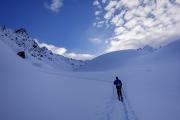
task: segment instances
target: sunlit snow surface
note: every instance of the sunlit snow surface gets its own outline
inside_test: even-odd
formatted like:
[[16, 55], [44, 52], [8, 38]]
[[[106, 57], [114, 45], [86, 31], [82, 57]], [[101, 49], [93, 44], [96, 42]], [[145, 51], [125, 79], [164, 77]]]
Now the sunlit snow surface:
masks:
[[[180, 40], [153, 52], [145, 54], [139, 53], [141, 51], [133, 51], [133, 55], [128, 53], [118, 52], [116, 54], [112, 53], [108, 54], [108, 60], [103, 58], [97, 58], [100, 63], [92, 61], [91, 65], [87, 64], [80, 71], [73, 72], [53, 70], [34, 66], [29, 62], [17, 56], [14, 51], [0, 40], [0, 117], [1, 120], [179, 120], [180, 118], [180, 93], [179, 95], [180, 87], [180, 76], [179, 72], [180, 68]], [[124, 103], [118, 102], [112, 82], [117, 74], [123, 82]], [[114, 59], [118, 56], [119, 61]], [[123, 60], [123, 63], [121, 67], [121, 60]]]

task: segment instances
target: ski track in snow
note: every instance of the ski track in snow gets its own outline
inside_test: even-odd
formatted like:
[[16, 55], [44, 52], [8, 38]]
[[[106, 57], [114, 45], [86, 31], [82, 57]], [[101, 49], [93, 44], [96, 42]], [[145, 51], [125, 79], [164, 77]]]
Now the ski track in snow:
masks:
[[[99, 115], [100, 113], [97, 113], [97, 117], [98, 115], [100, 116], [102, 117], [99, 119], [102, 120], [100, 119], [104, 120], [117, 120], [117, 118], [113, 119], [114, 113], [113, 114], [114, 110], [114, 109], [118, 109], [119, 110], [116, 110], [120, 112], [115, 114], [119, 114], [120, 119], [118, 120], [138, 120], [135, 114], [135, 113], [130, 105], [125, 93], [123, 89], [122, 93], [123, 91], [123, 102], [119, 102], [117, 99], [117, 96], [113, 87], [113, 92], [111, 98], [106, 104], [105, 110], [107, 110], [103, 112]], [[69, 75], [69, 73], [67, 76], [62, 73], [64, 77], [70, 78], [69, 77], [75, 78], [74, 77], [85, 80], [92, 81], [108, 83], [112, 83], [114, 81], [108, 81], [97, 78], [92, 79], [92, 78], [85, 77], [81, 77], [73, 75]], [[60, 75], [62, 74], [59, 72], [54, 72], [42, 71], [49, 74]], [[120, 108], [115, 108], [118, 106]], [[102, 115], [105, 117], [103, 117], [101, 116]]]
[[[97, 116], [99, 120], [138, 120], [136, 116], [134, 111], [133, 111], [131, 106], [130, 105], [125, 93], [123, 89], [122, 93], [123, 91], [123, 102], [120, 102], [117, 98], [116, 90], [113, 87], [113, 91], [111, 96], [108, 100], [105, 105], [104, 111], [102, 112], [101, 110], [100, 112], [98, 111], [96, 115]], [[114, 81], [108, 81], [97, 78], [91, 79], [93, 78], [85, 77], [81, 77], [73, 75], [64, 75], [65, 74], [58, 72], [56, 72], [42, 71], [49, 74], [58, 75], [58, 76], [63, 74], [63, 78], [64, 77], [68, 77], [67, 78], [71, 77], [74, 78], [74, 76], [77, 80], [77, 78], [80, 79], [91, 81], [100, 82], [108, 83], [112, 83]]]
[[[119, 107], [119, 111], [117, 112], [120, 112], [115, 114], [120, 114], [121, 118], [120, 116], [119, 120], [138, 120], [135, 114], [135, 113], [130, 105], [128, 100], [123, 89], [122, 93], [123, 91], [123, 102], [121, 102], [118, 100], [117, 99], [117, 94], [114, 93], [116, 92], [113, 88], [113, 92], [114, 96], [113, 94], [114, 97], [112, 97], [113, 99], [111, 100], [115, 101], [113, 103], [117, 106], [115, 107]], [[116, 119], [111, 119], [114, 120], [118, 120]]]
[[124, 100], [125, 101], [121, 102], [117, 99], [117, 96], [114, 89], [111, 97], [108, 101], [107, 101], [103, 113], [102, 110], [100, 114], [99, 112], [98, 115], [99, 119], [97, 120], [138, 120], [134, 112], [128, 102], [127, 98], [124, 95]]
[[[112, 94], [108, 99], [104, 107], [104, 110], [106, 111], [97, 111], [96, 115], [98, 118], [98, 120], [138, 120], [136, 116], [134, 111], [133, 111], [131, 106], [130, 105], [126, 96], [126, 94], [123, 89], [122, 93], [123, 91], [123, 95], [124, 101], [122, 102], [120, 102], [117, 98], [116, 90], [113, 88]], [[96, 78], [92, 78], [94, 79], [87, 77], [81, 77], [74, 75], [69, 75], [71, 74], [66, 75], [62, 73], [58, 72], [42, 71], [42, 72], [59, 76], [62, 75], [64, 76], [62, 77], [66, 77], [69, 78], [69, 77], [81, 79], [89, 81], [93, 81], [98, 82], [108, 83], [112, 84], [113, 81], [101, 80], [103, 79]]]
[[136, 115], [135, 114], [135, 113], [129, 103], [128, 99], [127, 99], [125, 94], [123, 90], [124, 95], [123, 96], [124, 100], [122, 104], [124, 112], [125, 112], [126, 116], [126, 120], [138, 120]]
[[117, 94], [114, 94], [114, 91], [109, 99], [107, 99], [107, 102], [105, 104], [103, 110], [105, 111], [98, 111], [96, 115], [98, 120], [127, 120], [126, 115], [126, 114], [123, 108], [123, 104], [117, 100], [117, 97], [115, 95]]

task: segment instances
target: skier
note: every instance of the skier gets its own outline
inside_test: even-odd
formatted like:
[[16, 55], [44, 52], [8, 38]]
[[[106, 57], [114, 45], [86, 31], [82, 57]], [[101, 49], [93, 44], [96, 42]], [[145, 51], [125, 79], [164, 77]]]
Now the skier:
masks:
[[120, 81], [118, 77], [117, 76], [115, 82], [114, 80], [114, 85], [116, 85], [117, 93], [119, 101], [123, 101], [122, 93], [121, 88], [122, 90], [122, 84], [121, 79]]

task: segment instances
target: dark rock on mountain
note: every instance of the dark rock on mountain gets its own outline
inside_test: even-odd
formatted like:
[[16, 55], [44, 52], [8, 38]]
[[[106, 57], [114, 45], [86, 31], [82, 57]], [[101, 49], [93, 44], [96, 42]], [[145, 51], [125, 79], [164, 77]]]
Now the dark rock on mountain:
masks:
[[20, 34], [24, 36], [28, 36], [28, 34], [25, 28], [21, 28], [17, 30], [16, 29], [15, 33]]
[[[0, 26], [0, 40], [1, 40], [15, 51], [16, 51], [16, 54], [22, 58], [27, 60], [31, 62], [33, 65], [34, 63], [43, 64], [40, 66], [45, 66], [47, 65], [51, 67], [60, 70], [58, 69], [67, 70], [74, 70], [74, 68], [78, 68], [79, 66], [79, 64], [84, 64], [80, 62], [80, 61], [72, 59], [70, 60], [67, 58], [63, 56], [55, 54], [50, 50], [47, 47], [39, 46], [38, 41], [30, 37], [29, 36], [26, 30], [27, 29], [22, 28], [17, 30], [13, 30], [5, 27], [6, 26]], [[73, 63], [74, 65], [70, 64]]]
[[4, 31], [6, 28], [4, 25], [0, 27], [1, 31]]
[[17, 53], [17, 55], [24, 59], [25, 59], [25, 52], [23, 51], [21, 51]]

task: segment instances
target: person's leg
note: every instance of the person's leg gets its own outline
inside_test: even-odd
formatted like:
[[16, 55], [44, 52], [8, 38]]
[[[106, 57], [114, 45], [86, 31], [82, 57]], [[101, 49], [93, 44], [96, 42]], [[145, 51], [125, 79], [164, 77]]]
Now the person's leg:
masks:
[[120, 94], [121, 101], [123, 101], [123, 98], [121, 88], [119, 91], [119, 96]]
[[121, 96], [120, 95], [120, 91], [121, 90], [117, 89], [118, 98], [120, 101]]
[[117, 93], [117, 96], [119, 100], [119, 93], [118, 89], [116, 89]]

